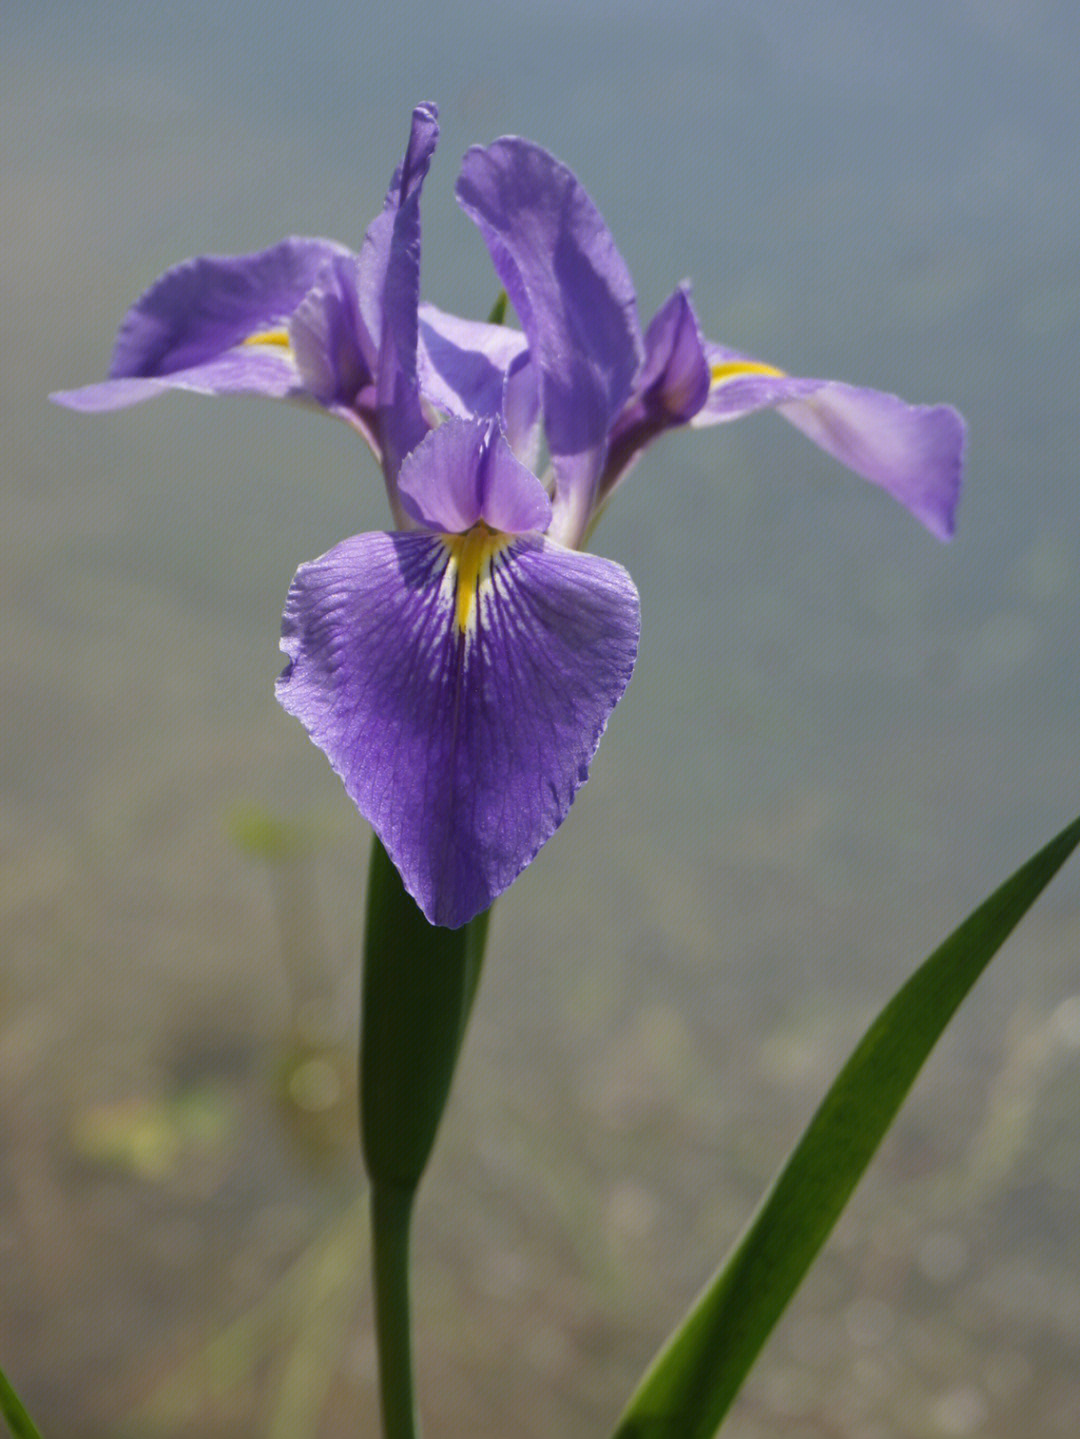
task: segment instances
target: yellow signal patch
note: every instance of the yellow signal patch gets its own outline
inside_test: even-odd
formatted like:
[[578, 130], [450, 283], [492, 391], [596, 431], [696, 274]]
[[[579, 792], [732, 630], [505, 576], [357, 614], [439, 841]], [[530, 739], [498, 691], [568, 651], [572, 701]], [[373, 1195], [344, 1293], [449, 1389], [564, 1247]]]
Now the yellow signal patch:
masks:
[[490, 578], [492, 558], [511, 543], [511, 537], [491, 529], [482, 520], [466, 532], [459, 534], [443, 534], [442, 539], [448, 550], [456, 570], [456, 619], [459, 630], [464, 633], [473, 614], [481, 584]]

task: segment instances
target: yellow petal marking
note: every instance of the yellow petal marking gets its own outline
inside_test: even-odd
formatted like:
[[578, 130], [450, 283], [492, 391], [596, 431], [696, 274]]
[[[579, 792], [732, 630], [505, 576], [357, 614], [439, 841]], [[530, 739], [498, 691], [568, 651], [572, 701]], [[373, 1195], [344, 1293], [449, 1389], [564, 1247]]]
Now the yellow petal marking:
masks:
[[291, 343], [288, 333], [285, 329], [259, 331], [248, 336], [241, 342], [245, 345], [271, 345], [289, 348]]
[[456, 568], [456, 617], [459, 630], [464, 634], [472, 616], [481, 584], [490, 577], [492, 558], [511, 543], [511, 537], [491, 529], [481, 521], [468, 531], [460, 534], [443, 534], [442, 539], [450, 553], [452, 562]]
[[714, 363], [710, 368], [711, 381], [714, 386], [748, 375], [759, 375], [784, 378], [785, 372], [775, 367], [762, 362], [738, 360]]

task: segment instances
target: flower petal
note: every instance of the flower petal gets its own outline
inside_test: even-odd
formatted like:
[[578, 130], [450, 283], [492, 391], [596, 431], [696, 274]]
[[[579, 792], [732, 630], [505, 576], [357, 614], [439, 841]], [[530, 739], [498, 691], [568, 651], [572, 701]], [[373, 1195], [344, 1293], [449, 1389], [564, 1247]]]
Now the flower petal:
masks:
[[430, 433], [404, 461], [398, 480], [406, 512], [428, 529], [452, 534], [463, 533], [482, 520], [493, 530], [512, 535], [546, 530], [551, 520], [551, 503], [541, 482], [517, 460], [493, 422], [451, 419]]
[[467, 151], [457, 189], [458, 200], [480, 229], [497, 271], [520, 318], [541, 375], [541, 399], [547, 439], [556, 474], [556, 532], [566, 543], [576, 544], [584, 533], [592, 507], [610, 426], [628, 398], [644, 352], [631, 276], [598, 209], [572, 172], [541, 148], [513, 136]]
[[108, 412], [146, 401], [173, 390], [183, 390], [206, 395], [255, 394], [274, 399], [308, 399], [291, 353], [285, 346], [260, 344], [229, 351], [209, 361], [159, 377], [124, 377], [51, 394], [50, 399], [68, 409], [89, 413]]
[[302, 397], [303, 389], [284, 329], [290, 316], [312, 285], [322, 266], [350, 252], [328, 240], [291, 237], [265, 250], [242, 256], [199, 256], [181, 263], [162, 274], [129, 310], [119, 329], [108, 381], [52, 395], [53, 400], [77, 411], [104, 411], [139, 403], [175, 387], [207, 394], [259, 394], [273, 398]]
[[430, 103], [414, 108], [406, 153], [392, 179], [381, 214], [369, 226], [360, 252], [358, 278], [358, 304], [367, 332], [378, 340], [378, 362], [375, 376], [378, 411], [378, 427], [389, 498], [396, 518], [401, 519], [396, 489], [397, 472], [405, 455], [422, 439], [427, 427], [422, 411], [417, 374], [418, 318], [420, 282], [420, 194], [438, 139], [437, 108]]
[[734, 419], [762, 408], [773, 408], [832, 457], [887, 492], [913, 514], [938, 539], [952, 538], [962, 481], [966, 439], [966, 424], [956, 410], [946, 405], [911, 405], [896, 395], [834, 381], [787, 376], [772, 367], [716, 346], [709, 346], [714, 385], [703, 408], [690, 422], [697, 426]]
[[429, 922], [457, 928], [488, 906], [507, 888], [564, 819], [634, 666], [640, 623], [636, 590], [622, 567], [533, 536], [507, 541], [491, 551], [465, 626], [460, 623], [457, 564], [451, 545], [438, 536], [414, 533], [354, 536], [296, 574], [287, 602], [281, 644], [290, 661], [278, 684], [278, 698], [303, 724], [344, 781], [348, 794], [373, 826]]
[[789, 400], [806, 397], [821, 388], [827, 381], [793, 377], [773, 366], [737, 351], [708, 342], [705, 347], [713, 383], [703, 405], [691, 420], [692, 425], [699, 427], [736, 419], [764, 408], [774, 408]]
[[364, 327], [359, 308], [357, 289], [357, 256], [347, 253], [326, 262], [290, 319], [288, 331], [296, 366], [306, 391], [321, 405], [358, 424], [376, 449], [372, 435], [375, 417], [374, 371], [377, 361], [376, 344]]
[[653, 406], [661, 406], [673, 425], [685, 423], [695, 415], [704, 403], [709, 390], [710, 378], [708, 359], [687, 285], [683, 283], [665, 302], [651, 321], [645, 337], [645, 362], [635, 387], [638, 393], [649, 398]]
[[808, 398], [783, 405], [779, 412], [825, 451], [869, 481], [884, 488], [941, 541], [952, 537], [962, 481], [967, 428], [959, 412], [948, 406], [914, 406], [891, 394], [830, 382]]
[[419, 310], [419, 369], [422, 395], [441, 413], [467, 417], [491, 417], [500, 415], [506, 376], [513, 361], [526, 352], [527, 342], [522, 332], [504, 326], [460, 318], [424, 303]]
[[670, 296], [651, 321], [645, 337], [645, 360], [631, 400], [619, 416], [612, 430], [597, 502], [602, 504], [648, 443], [666, 429], [686, 424], [700, 411], [710, 392], [710, 365], [686, 285], [681, 286]]
[[533, 358], [526, 349], [511, 364], [506, 374], [502, 402], [502, 422], [503, 430], [514, 454], [534, 473], [538, 472], [543, 442], [538, 370]]

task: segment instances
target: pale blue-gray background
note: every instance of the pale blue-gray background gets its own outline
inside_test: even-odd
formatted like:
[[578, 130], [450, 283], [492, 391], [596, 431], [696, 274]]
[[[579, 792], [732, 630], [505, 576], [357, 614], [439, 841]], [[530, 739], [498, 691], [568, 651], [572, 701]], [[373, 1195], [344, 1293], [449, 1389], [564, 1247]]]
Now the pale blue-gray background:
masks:
[[[1080, 262], [1078, 12], [1068, 3], [845, 3], [589, 4], [32, 4], [7, 0], [0, 15], [0, 401], [3, 417], [0, 704], [0, 1211], [0, 1361], [24, 1377], [46, 1428], [70, 1436], [109, 1434], [224, 1322], [256, 1304], [359, 1184], [347, 1135], [321, 1170], [296, 1156], [273, 1102], [276, 1055], [299, 1034], [333, 1053], [351, 1045], [365, 838], [323, 760], [272, 700], [280, 608], [293, 569], [346, 535], [386, 523], [380, 476], [349, 431], [282, 406], [176, 397], [97, 421], [49, 408], [45, 393], [101, 377], [122, 310], [161, 269], [192, 252], [255, 249], [293, 231], [358, 243], [400, 155], [414, 102], [437, 99], [444, 133], [424, 197], [424, 293], [452, 310], [483, 315], [495, 292], [486, 252], [451, 197], [462, 150], [510, 131], [541, 141], [577, 170], [604, 213], [636, 278], [644, 318], [688, 275], [706, 333], [797, 373], [831, 375], [962, 408], [972, 432], [958, 540], [947, 549], [772, 416], [658, 444], [606, 514], [595, 543], [631, 570], [642, 592], [644, 632], [638, 671], [568, 824], [498, 908], [486, 984], [417, 1239], [421, 1374], [432, 1434], [602, 1435], [649, 1351], [721, 1253], [869, 1013], [964, 912], [1080, 807], [1079, 506]], [[1072, 1434], [1079, 1390], [1080, 934], [1076, 876], [1067, 874], [1013, 943], [934, 1061], [832, 1249], [762, 1361], [731, 1434]], [[321, 936], [281, 958], [282, 882], [236, 845], [237, 814], [255, 807], [303, 821], [314, 839], [299, 880]], [[374, 1403], [365, 1304], [303, 1373], [326, 1402], [320, 1435], [356, 1432], [349, 1411]], [[232, 1392], [206, 1433], [270, 1432], [291, 1329], [267, 1339], [271, 1379]], [[187, 1433], [172, 1410], [132, 1433]]]

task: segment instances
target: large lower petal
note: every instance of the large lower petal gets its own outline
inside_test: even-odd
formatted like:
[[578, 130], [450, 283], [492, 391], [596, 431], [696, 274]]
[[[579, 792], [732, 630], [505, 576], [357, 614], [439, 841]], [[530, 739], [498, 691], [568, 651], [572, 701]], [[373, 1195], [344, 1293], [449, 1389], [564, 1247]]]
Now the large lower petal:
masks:
[[529, 862], [563, 820], [586, 773], [610, 713], [624, 692], [636, 658], [640, 612], [635, 586], [621, 566], [532, 536], [492, 545], [471, 603], [461, 606], [453, 544], [439, 536], [411, 533], [357, 535], [299, 571], [293, 582], [284, 617], [282, 646], [290, 661], [278, 684], [278, 697], [327, 755], [354, 802], [376, 831], [429, 921], [456, 928], [492, 903]]

